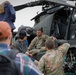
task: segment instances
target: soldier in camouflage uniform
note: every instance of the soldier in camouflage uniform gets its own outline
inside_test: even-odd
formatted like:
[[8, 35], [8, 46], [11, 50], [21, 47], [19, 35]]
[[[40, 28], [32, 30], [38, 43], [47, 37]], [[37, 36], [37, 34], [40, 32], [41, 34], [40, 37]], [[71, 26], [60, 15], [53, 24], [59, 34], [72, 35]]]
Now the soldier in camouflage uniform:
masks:
[[39, 61], [39, 62], [38, 66], [41, 71], [44, 72], [44, 75], [66, 75], [64, 73], [63, 66], [64, 58], [70, 46], [70, 44], [66, 43], [63, 44], [57, 48], [57, 50], [54, 49], [55, 45], [55, 43], [54, 39], [50, 40], [52, 39], [49, 40], [45, 42], [45, 46], [47, 51], [41, 58]]
[[42, 28], [37, 30], [37, 35], [31, 42], [28, 48], [29, 52], [30, 53], [34, 54], [39, 52], [43, 50], [45, 50], [44, 43], [45, 45], [45, 41], [50, 37], [47, 35], [43, 35], [43, 31]]

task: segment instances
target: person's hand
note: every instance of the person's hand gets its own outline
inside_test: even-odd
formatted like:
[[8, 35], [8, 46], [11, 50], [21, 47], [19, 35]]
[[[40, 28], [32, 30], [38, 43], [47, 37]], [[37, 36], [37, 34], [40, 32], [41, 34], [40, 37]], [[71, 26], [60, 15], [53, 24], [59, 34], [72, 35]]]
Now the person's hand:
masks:
[[31, 54], [27, 51], [28, 52], [25, 52], [26, 55], [31, 56], [33, 55]]
[[39, 63], [39, 61], [35, 60], [34, 62], [37, 67]]
[[55, 41], [56, 40], [58, 40], [53, 36], [50, 37], [50, 38]]
[[28, 50], [27, 52], [25, 52], [26, 55], [30, 55], [29, 54]]
[[30, 48], [28, 46], [28, 50], [30, 50]]
[[55, 66], [51, 67], [50, 71], [51, 70], [52, 71], [56, 70], [56, 67]]

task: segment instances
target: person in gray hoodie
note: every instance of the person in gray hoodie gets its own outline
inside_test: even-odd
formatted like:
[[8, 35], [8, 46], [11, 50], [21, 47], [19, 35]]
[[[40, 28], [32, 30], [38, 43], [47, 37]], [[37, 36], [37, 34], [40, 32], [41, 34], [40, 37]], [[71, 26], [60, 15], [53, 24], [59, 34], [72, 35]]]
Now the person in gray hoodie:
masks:
[[25, 42], [26, 39], [27, 41], [27, 32], [25, 30], [21, 30], [18, 35], [18, 39], [15, 41], [14, 41], [13, 45], [13, 49], [15, 49], [19, 50], [19, 52], [25, 53], [27, 50], [27, 46]]

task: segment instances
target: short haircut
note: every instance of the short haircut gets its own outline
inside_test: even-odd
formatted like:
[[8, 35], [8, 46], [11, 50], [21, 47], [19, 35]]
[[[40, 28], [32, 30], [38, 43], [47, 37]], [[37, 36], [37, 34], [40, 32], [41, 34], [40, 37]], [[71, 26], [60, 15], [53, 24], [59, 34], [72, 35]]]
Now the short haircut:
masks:
[[11, 31], [11, 27], [10, 26], [7, 22], [1, 21], [0, 22], [0, 41], [6, 40], [8, 37], [8, 36], [12, 35]]
[[19, 33], [18, 38], [23, 39], [25, 38], [23, 37], [27, 37], [27, 34], [25, 30], [21, 30]]
[[49, 49], [53, 49], [55, 46], [55, 41], [51, 39], [50, 39], [45, 42], [45, 46]]
[[40, 31], [43, 32], [43, 28], [41, 28], [36, 31]]

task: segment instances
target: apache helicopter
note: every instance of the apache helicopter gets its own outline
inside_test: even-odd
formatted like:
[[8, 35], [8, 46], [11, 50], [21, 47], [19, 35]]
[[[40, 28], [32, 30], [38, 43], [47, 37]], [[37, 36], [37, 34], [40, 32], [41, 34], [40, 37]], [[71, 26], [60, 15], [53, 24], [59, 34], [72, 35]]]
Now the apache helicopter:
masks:
[[[25, 27], [25, 28], [30, 35], [32, 36], [32, 34], [35, 34], [37, 30], [37, 29], [42, 28], [43, 28], [43, 33], [48, 35], [50, 36], [54, 36], [58, 39], [59, 39], [60, 42], [68, 42], [72, 45], [71, 46], [67, 54], [66, 59], [67, 64], [65, 64], [64, 69], [66, 73], [67, 73], [67, 72], [76, 74], [76, 1], [66, 0], [40, 0], [32, 2], [17, 6], [14, 7], [16, 11], [20, 10], [27, 7], [40, 6], [41, 4], [42, 8], [42, 12], [39, 14], [37, 14], [34, 18], [30, 19], [35, 21], [34, 27], [33, 25], [33, 28], [29, 27]], [[38, 58], [36, 59], [40, 59], [40, 57], [46, 52], [42, 52], [38, 53], [36, 57]], [[28, 36], [28, 40], [31, 39], [30, 41], [33, 39], [29, 37]], [[68, 63], [69, 61], [69, 65]], [[68, 75], [70, 75], [69, 73]]]
[[63, 39], [68, 40], [71, 44], [75, 44], [76, 32], [75, 26], [76, 22], [76, 10], [75, 1], [70, 1], [66, 0], [68, 1], [64, 0], [63, 1], [61, 0], [38, 0], [40, 1], [36, 1], [32, 2], [17, 6], [14, 7], [16, 11], [20, 10], [27, 7], [39, 6], [42, 5], [42, 11], [39, 15], [38, 13], [34, 18], [30, 19], [35, 21], [34, 27], [33, 25], [33, 28], [29, 27], [26, 27], [27, 30], [30, 30], [35, 32], [38, 30], [36, 29], [43, 28], [43, 33], [48, 35], [50, 36], [52, 35], [59, 39]]

